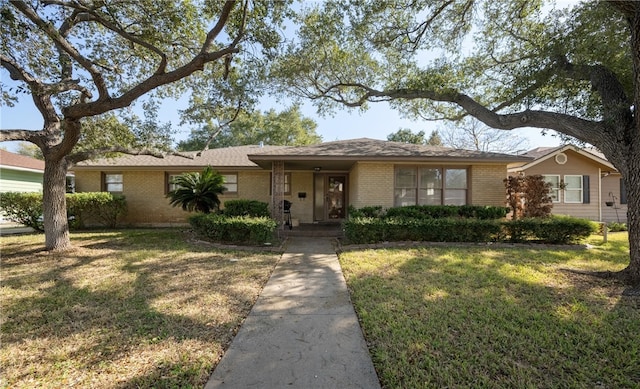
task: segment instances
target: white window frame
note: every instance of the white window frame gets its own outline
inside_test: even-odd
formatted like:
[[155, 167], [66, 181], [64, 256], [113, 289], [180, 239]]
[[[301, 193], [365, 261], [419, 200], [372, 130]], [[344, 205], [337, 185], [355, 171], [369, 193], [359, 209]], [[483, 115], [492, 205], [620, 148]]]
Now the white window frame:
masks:
[[174, 172], [166, 172], [167, 177], [166, 175], [167, 185], [165, 190], [167, 194], [168, 193], [177, 189], [178, 189], [178, 185], [177, 185], [172, 182], [174, 178], [175, 178], [182, 175], [182, 174], [186, 174], [184, 172], [180, 173]]
[[[124, 189], [124, 178], [123, 173], [119, 172], [104, 172], [102, 176], [103, 191], [106, 192], [119, 194], [123, 193]], [[110, 182], [107, 181], [109, 176], [120, 176], [120, 181], [116, 181]], [[110, 185], [120, 185], [120, 190], [110, 190]]]
[[[583, 203], [584, 190], [583, 177], [582, 175], [564, 175], [563, 182], [563, 192], [564, 202], [570, 204], [579, 204]], [[579, 188], [569, 188], [567, 182], [568, 182], [567, 177], [576, 177], [578, 178], [577, 182], [579, 182]], [[572, 201], [568, 200], [567, 192], [577, 192], [579, 195], [577, 201]]]
[[[221, 175], [224, 179], [223, 185], [227, 188], [224, 192], [223, 194], [237, 194], [238, 192], [238, 173], [236, 172], [223, 172], [225, 173], [220, 173]], [[233, 181], [229, 181], [228, 178], [232, 178]]]
[[[561, 179], [561, 175], [549, 174], [543, 174], [543, 179], [546, 183], [550, 183], [552, 186], [551, 186], [549, 194], [552, 200], [552, 203], [561, 203], [562, 201]], [[547, 178], [549, 177], [556, 177], [557, 179], [557, 186], [553, 186], [553, 182], [550, 182]], [[553, 193], [556, 193], [556, 197], [554, 200]]]

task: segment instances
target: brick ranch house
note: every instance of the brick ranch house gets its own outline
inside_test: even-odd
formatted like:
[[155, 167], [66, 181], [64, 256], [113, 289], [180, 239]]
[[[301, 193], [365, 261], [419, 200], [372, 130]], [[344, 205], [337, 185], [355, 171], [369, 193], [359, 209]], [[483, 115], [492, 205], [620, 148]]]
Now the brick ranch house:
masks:
[[231, 199], [251, 199], [269, 203], [275, 218], [282, 218], [282, 200], [291, 201], [291, 215], [301, 223], [336, 222], [347, 216], [348, 207], [381, 206], [386, 208], [413, 204], [482, 205], [503, 206], [505, 202], [504, 179], [507, 175], [507, 165], [511, 163], [523, 163], [531, 161], [529, 157], [409, 144], [362, 138], [299, 147], [254, 145], [224, 148], [188, 153], [192, 158], [169, 156], [160, 159], [149, 156], [126, 156], [82, 162], [75, 167], [76, 190], [80, 192], [105, 191], [126, 195], [129, 211], [122, 221], [125, 224], [155, 226], [185, 224], [189, 214], [180, 208], [170, 206], [166, 195], [172, 188], [172, 178], [184, 172], [199, 171], [210, 165], [224, 176], [227, 190], [221, 197], [222, 203]]

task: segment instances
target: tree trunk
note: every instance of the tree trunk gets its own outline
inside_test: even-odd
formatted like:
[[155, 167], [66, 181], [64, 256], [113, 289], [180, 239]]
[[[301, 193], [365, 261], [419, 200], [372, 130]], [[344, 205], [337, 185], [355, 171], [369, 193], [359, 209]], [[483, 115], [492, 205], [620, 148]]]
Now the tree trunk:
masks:
[[640, 286], [640, 146], [640, 141], [636, 140], [634, 145], [631, 149], [628, 162], [629, 169], [627, 175], [625, 185], [627, 192], [627, 204], [628, 208], [627, 215], [627, 220], [630, 254], [630, 264], [620, 274], [624, 280], [634, 285]]
[[65, 159], [49, 159], [45, 156], [45, 167], [43, 181], [43, 218], [45, 234], [45, 246], [46, 250], [62, 251], [71, 248], [66, 207], [66, 182], [67, 164]]
[[629, 237], [630, 255], [630, 262], [628, 266], [622, 273], [628, 281], [640, 288], [640, 122], [638, 110], [640, 106], [640, 5], [630, 3], [635, 5], [633, 14], [629, 19], [631, 31], [631, 47], [633, 55], [634, 93], [633, 101], [634, 105], [634, 119], [633, 124], [630, 128], [625, 140], [628, 139], [629, 149], [625, 181], [628, 201], [627, 221]]

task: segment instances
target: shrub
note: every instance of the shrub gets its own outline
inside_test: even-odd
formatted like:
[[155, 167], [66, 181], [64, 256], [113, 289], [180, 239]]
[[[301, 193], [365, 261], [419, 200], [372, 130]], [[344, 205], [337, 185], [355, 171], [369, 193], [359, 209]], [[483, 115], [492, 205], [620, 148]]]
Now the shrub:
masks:
[[343, 222], [344, 237], [350, 242], [359, 244], [368, 243], [372, 243], [384, 241], [385, 234], [384, 229], [385, 222], [381, 219], [368, 217], [351, 217]]
[[356, 209], [356, 208], [350, 205], [348, 211], [349, 217], [361, 217], [380, 218], [385, 216], [385, 212], [382, 206], [367, 206], [360, 208]]
[[[124, 214], [127, 208], [124, 196], [103, 192], [87, 192], [81, 193], [66, 194], [67, 212], [70, 228], [84, 228], [86, 221], [90, 219], [102, 225], [112, 228], [116, 226], [118, 218]], [[3, 193], [0, 199], [0, 207], [8, 219], [25, 225], [39, 231], [43, 231], [42, 215], [43, 211], [43, 201], [41, 193], [26, 193], [11, 192]]]
[[216, 242], [239, 244], [260, 244], [272, 240], [277, 224], [275, 220], [266, 217], [228, 216], [216, 214], [197, 214], [189, 217], [189, 222], [197, 235], [209, 240]]
[[575, 243], [583, 239], [596, 232], [598, 228], [598, 224], [589, 220], [576, 218], [565, 216], [555, 216], [547, 218], [528, 218], [503, 222], [504, 233], [511, 242], [520, 242], [530, 240], [536, 240], [543, 243], [558, 244], [566, 244]]
[[175, 207], [180, 205], [184, 211], [194, 211], [206, 213], [215, 212], [219, 210], [220, 201], [219, 196], [227, 189], [223, 186], [224, 182], [224, 177], [219, 173], [211, 168], [211, 166], [206, 166], [201, 173], [195, 172], [190, 172], [182, 174], [174, 178], [172, 184], [176, 184], [176, 189], [169, 192], [167, 196], [170, 200], [170, 204]]
[[229, 200], [224, 203], [224, 209], [223, 214], [229, 216], [239, 216], [262, 217], [270, 217], [268, 203], [252, 200], [239, 199], [237, 200]]
[[469, 205], [461, 206], [447, 205], [443, 206], [431, 205], [415, 205], [411, 206], [395, 207], [389, 209], [385, 212], [382, 211], [382, 207], [366, 207], [350, 210], [350, 215], [354, 217], [360, 217], [415, 218], [419, 219], [430, 218], [453, 218], [458, 217], [484, 219], [500, 219], [506, 217], [509, 209], [504, 207], [484, 206], [477, 206]]
[[408, 240], [417, 241], [486, 242], [495, 240], [502, 230], [499, 221], [458, 218], [421, 218], [423, 219], [398, 217], [382, 219], [372, 218], [353, 218], [344, 222], [345, 238], [352, 243], [360, 244], [387, 241], [401, 241]]
[[24, 225], [32, 228], [37, 231], [43, 231], [42, 217], [43, 209], [42, 193], [35, 193], [7, 192], [0, 194], [0, 208], [7, 219]]
[[346, 220], [343, 224], [346, 239], [351, 243], [358, 244], [373, 243], [387, 241], [404, 241], [463, 242], [485, 242], [509, 240], [513, 242], [521, 242], [533, 240], [554, 244], [564, 244], [573, 243], [585, 238], [596, 231], [598, 224], [587, 220], [567, 217], [531, 218], [503, 221], [492, 219], [460, 218], [411, 218], [397, 217], [380, 219], [376, 218], [357, 217]]
[[459, 206], [446, 205], [442, 206], [426, 205], [412, 205], [414, 206], [394, 207], [387, 210], [386, 216], [389, 217], [418, 218], [446, 218], [458, 216]]
[[596, 232], [598, 228], [597, 223], [584, 219], [575, 218], [566, 216], [555, 216], [540, 220], [533, 232], [536, 237], [546, 243], [559, 244], [566, 244], [575, 243], [583, 239]]
[[611, 222], [609, 223], [606, 224], [606, 225], [609, 231], [613, 232], [628, 231], [628, 228], [626, 224], [625, 223]]
[[543, 175], [533, 175], [524, 177], [516, 176], [509, 177], [503, 181], [506, 189], [506, 200], [512, 214], [513, 219], [535, 217], [549, 217], [552, 207], [552, 199], [550, 195], [551, 188], [551, 184], [544, 181]]
[[110, 228], [115, 228], [117, 224], [118, 218], [125, 214], [127, 210], [127, 206], [125, 197], [121, 195], [116, 195], [106, 192], [79, 192], [81, 193], [66, 194], [67, 210], [70, 221], [70, 227], [75, 228], [85, 228], [87, 221], [92, 221]]

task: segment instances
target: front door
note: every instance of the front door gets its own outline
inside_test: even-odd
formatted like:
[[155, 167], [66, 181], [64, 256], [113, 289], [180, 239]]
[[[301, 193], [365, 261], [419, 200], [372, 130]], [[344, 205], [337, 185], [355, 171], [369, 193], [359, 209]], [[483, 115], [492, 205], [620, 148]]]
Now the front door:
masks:
[[314, 178], [314, 221], [339, 221], [346, 216], [346, 175], [334, 174], [316, 174]]

